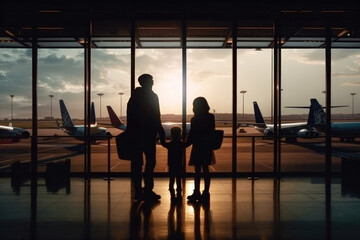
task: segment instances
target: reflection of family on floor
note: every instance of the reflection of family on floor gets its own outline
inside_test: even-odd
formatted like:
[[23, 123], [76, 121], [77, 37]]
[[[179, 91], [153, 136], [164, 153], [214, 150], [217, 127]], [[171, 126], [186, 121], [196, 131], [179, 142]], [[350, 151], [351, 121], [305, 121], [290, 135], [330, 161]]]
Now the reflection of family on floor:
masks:
[[[160, 201], [134, 201], [131, 207], [130, 214], [130, 234], [129, 239], [156, 239], [156, 233], [154, 224], [153, 211], [160, 203]], [[185, 235], [186, 231], [185, 226], [185, 208], [182, 202], [171, 202], [167, 217], [167, 223], [168, 235], [167, 239], [185, 239]], [[202, 239], [202, 237], [207, 240], [210, 235], [211, 237], [212, 215], [209, 204], [189, 203], [192, 206], [194, 214], [194, 230], [193, 228], [194, 239]], [[203, 219], [203, 224], [201, 224], [201, 219]], [[203, 225], [203, 231], [201, 228]]]
[[[159, 101], [158, 97], [152, 90], [154, 82], [153, 77], [149, 74], [142, 74], [138, 79], [139, 83], [142, 87], [137, 87], [133, 92], [127, 106], [127, 131], [131, 132], [136, 138], [136, 143], [135, 152], [131, 160], [131, 173], [135, 194], [135, 200], [153, 201], [157, 201], [162, 197], [153, 191], [154, 183], [153, 175], [156, 162], [156, 136], [159, 135], [161, 144], [168, 149], [169, 187], [170, 195], [172, 201], [182, 199], [181, 190], [182, 192], [181, 180], [184, 174], [183, 163], [185, 148], [192, 145], [189, 165], [195, 167], [195, 185], [193, 194], [187, 197], [189, 202], [209, 202], [210, 198], [210, 182], [209, 165], [215, 164], [215, 158], [211, 142], [210, 143], [211, 135], [215, 129], [215, 118], [213, 114], [209, 113], [210, 108], [207, 101], [204, 97], [197, 97], [193, 102], [193, 108], [194, 116], [191, 120], [191, 128], [188, 136], [185, 142], [181, 141], [182, 132], [181, 128], [177, 127], [171, 128], [171, 141], [165, 142], [165, 132], [161, 123]], [[201, 171], [203, 171], [205, 189], [200, 193], [200, 183]], [[144, 184], [144, 188], [142, 188], [142, 176], [143, 154], [145, 155]], [[176, 194], [175, 196], [174, 184], [176, 182]]]

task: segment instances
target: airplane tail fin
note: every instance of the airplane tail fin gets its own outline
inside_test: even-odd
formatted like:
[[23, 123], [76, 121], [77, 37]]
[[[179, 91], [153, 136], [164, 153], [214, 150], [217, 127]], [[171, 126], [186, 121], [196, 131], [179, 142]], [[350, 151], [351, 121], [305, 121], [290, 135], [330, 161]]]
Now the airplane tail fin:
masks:
[[91, 117], [90, 121], [90, 124], [93, 125], [97, 125], [97, 122], [95, 112], [94, 102], [92, 102], [91, 107], [91, 112], [90, 112], [91, 114], [90, 119]]
[[253, 102], [254, 107], [255, 121], [258, 124], [266, 124], [261, 112], [259, 107], [256, 101]]
[[63, 123], [63, 127], [73, 127], [75, 126], [66, 107], [64, 102], [61, 98], [59, 101], [60, 105], [60, 109]]
[[309, 110], [307, 124], [307, 129], [310, 129], [314, 127], [315, 123], [314, 113], [314, 109], [313, 105], [310, 105]]
[[[323, 108], [316, 99], [310, 99], [311, 103], [310, 108], [309, 115], [312, 114], [310, 115], [308, 121], [312, 122], [314, 124], [318, 124], [316, 125], [322, 124], [326, 124], [326, 114], [323, 109]], [[310, 119], [311, 118], [313, 119]]]
[[123, 123], [119, 117], [117, 117], [116, 113], [114, 111], [111, 106], [107, 106], [108, 113], [110, 118], [111, 123], [113, 126], [122, 130], [125, 130], [126, 128], [126, 127]]

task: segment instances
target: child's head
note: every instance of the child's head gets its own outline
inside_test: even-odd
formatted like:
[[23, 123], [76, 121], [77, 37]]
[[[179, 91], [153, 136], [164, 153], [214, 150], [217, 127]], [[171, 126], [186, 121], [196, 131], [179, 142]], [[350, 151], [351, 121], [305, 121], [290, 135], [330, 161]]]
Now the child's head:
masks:
[[171, 130], [171, 135], [172, 139], [173, 139], [175, 140], [180, 138], [181, 134], [181, 128], [179, 127], [172, 127]]

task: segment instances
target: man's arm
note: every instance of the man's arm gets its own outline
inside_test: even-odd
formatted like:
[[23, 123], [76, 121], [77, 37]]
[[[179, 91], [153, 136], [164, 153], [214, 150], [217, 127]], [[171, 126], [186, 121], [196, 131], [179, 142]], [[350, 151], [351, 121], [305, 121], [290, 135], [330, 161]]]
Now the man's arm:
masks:
[[159, 100], [157, 95], [155, 93], [155, 106], [156, 124], [156, 131], [158, 132], [160, 139], [161, 143], [164, 143], [165, 141], [165, 131], [162, 125], [160, 115], [161, 117], [160, 111]]

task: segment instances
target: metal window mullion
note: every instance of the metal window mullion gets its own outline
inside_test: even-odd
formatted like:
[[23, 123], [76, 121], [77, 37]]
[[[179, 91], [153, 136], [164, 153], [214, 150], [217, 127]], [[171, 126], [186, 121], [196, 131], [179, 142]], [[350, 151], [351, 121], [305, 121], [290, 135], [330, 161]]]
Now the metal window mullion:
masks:
[[235, 176], [237, 172], [237, 127], [236, 129], [237, 121], [237, 22], [233, 20], [232, 27], [232, 39], [233, 37], [232, 46], [232, 77], [233, 81], [232, 86], [233, 90], [232, 95], [233, 95], [232, 100], [232, 107], [233, 105], [232, 112], [232, 123], [233, 121], [232, 128], [232, 172], [233, 176]]
[[[182, 72], [182, 125], [183, 133], [182, 131], [183, 140], [185, 140], [186, 136], [186, 120], [187, 111], [186, 113], [187, 101], [187, 54], [186, 37], [187, 32], [186, 30], [187, 26], [185, 21], [182, 21]], [[186, 172], [186, 166], [185, 162], [186, 156], [186, 152], [185, 150], [184, 155], [183, 163], [185, 174]]]
[[89, 37], [85, 38], [84, 51], [84, 66], [85, 64], [84, 73], [84, 86], [85, 90], [84, 103], [84, 123], [85, 129], [84, 134], [85, 152], [84, 161], [85, 171], [85, 175], [89, 175], [91, 171], [91, 130], [90, 132], [91, 125], [90, 118], [91, 114], [90, 113], [91, 109], [90, 105], [91, 99], [91, 82], [90, 78], [91, 68], [91, 39], [92, 38]]
[[279, 35], [278, 58], [278, 90], [277, 88], [278, 94], [278, 123], [279, 121], [278, 136], [279, 136], [277, 140], [278, 140], [278, 152], [277, 157], [278, 155], [277, 164], [277, 177], [280, 178], [281, 174], [281, 130], [282, 115], [281, 108], [281, 103], [282, 105], [281, 99], [282, 101], [281, 94], [282, 85], [281, 76], [281, 38]]
[[130, 28], [131, 34], [131, 58], [130, 81], [131, 95], [132, 95], [135, 88], [135, 47], [136, 41], [135, 43], [136, 38], [135, 34], [136, 26], [134, 19], [131, 23], [131, 30]]
[[38, 64], [38, 49], [36, 31], [35, 29], [32, 41], [32, 127], [31, 150], [31, 184], [35, 186], [37, 185], [37, 170], [38, 150], [38, 122], [37, 124], [38, 119], [37, 92], [37, 86]]
[[273, 140], [274, 145], [273, 150], [273, 158], [274, 176], [278, 175], [277, 174], [278, 164], [278, 140], [277, 142], [278, 134], [278, 62], [278, 50], [279, 40], [277, 30], [277, 26], [275, 23], [274, 47], [274, 57], [273, 62], [274, 60], [273, 68], [274, 66], [274, 72], [273, 70], [274, 76], [273, 97], [274, 97], [273, 102], [274, 108], [273, 106], [274, 114], [273, 133], [274, 131]]
[[325, 58], [326, 90], [326, 146], [325, 163], [326, 175], [330, 175], [331, 173], [331, 119], [331, 30], [328, 26], [327, 30], [325, 48]]

